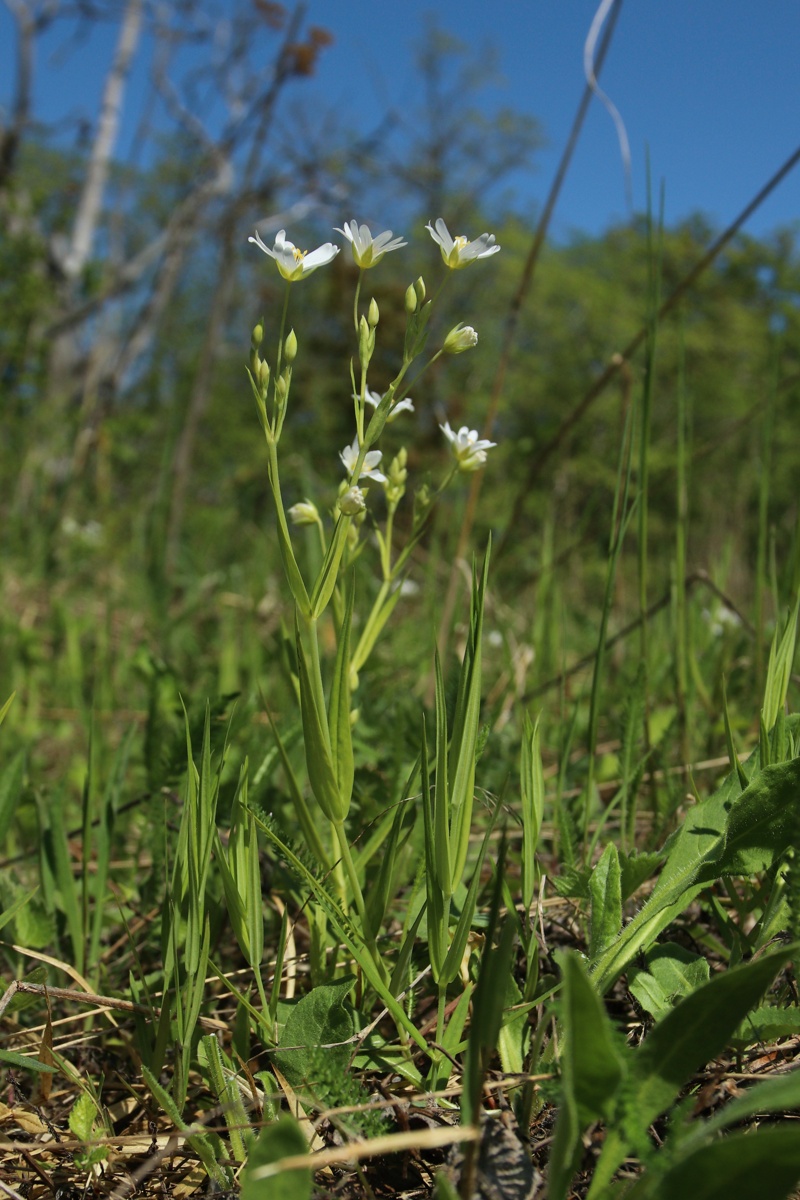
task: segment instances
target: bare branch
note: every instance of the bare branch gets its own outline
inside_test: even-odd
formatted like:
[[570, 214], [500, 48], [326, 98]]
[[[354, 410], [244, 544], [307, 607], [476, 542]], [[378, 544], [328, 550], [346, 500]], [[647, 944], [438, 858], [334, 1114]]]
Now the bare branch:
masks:
[[79, 274], [90, 255], [101, 210], [106, 182], [119, 125], [126, 79], [138, 42], [142, 20], [142, 0], [128, 0], [113, 63], [107, 78], [96, 136], [86, 177], [75, 220], [70, 246], [62, 261], [63, 271], [68, 278], [73, 278]]

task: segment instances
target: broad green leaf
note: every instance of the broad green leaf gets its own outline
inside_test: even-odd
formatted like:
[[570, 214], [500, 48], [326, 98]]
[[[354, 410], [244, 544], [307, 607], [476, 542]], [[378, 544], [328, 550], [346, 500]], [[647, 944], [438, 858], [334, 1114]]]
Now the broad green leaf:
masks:
[[637, 1087], [637, 1109], [644, 1129], [671, 1103], [679, 1090], [692, 1074], [723, 1051], [740, 1022], [766, 991], [779, 969], [792, 955], [794, 948], [789, 947], [739, 967], [720, 973], [677, 1005], [646, 1037], [635, 1056], [635, 1072], [640, 1082]]
[[97, 1109], [90, 1095], [85, 1092], [81, 1092], [72, 1107], [68, 1118], [69, 1128], [76, 1138], [82, 1141], [89, 1141], [92, 1137], [94, 1122], [97, 1115]]
[[686, 1154], [725, 1128], [756, 1115], [787, 1112], [800, 1109], [800, 1069], [795, 1069], [784, 1075], [771, 1078], [749, 1087], [745, 1094], [726, 1104], [709, 1120], [695, 1123], [687, 1132], [681, 1131], [680, 1154]]
[[276, 1123], [263, 1129], [252, 1150], [242, 1175], [241, 1200], [311, 1200], [313, 1180], [311, 1166], [280, 1171], [259, 1179], [259, 1169], [269, 1168], [283, 1159], [296, 1157], [307, 1154], [308, 1149], [305, 1137], [297, 1120], [289, 1114], [283, 1114]]
[[635, 1129], [643, 1133], [656, 1118], [669, 1107], [682, 1087], [694, 1073], [724, 1050], [740, 1022], [765, 992], [780, 967], [793, 955], [797, 947], [791, 946], [780, 951], [719, 974], [679, 1003], [655, 1026], [633, 1056], [633, 1083], [627, 1095], [628, 1126], [610, 1130], [596, 1168], [590, 1196], [600, 1195], [624, 1159]]
[[631, 992], [645, 1009], [658, 1019], [667, 1013], [676, 1001], [688, 995], [709, 980], [709, 965], [707, 960], [677, 944], [671, 942], [658, 945], [649, 951], [646, 956], [647, 970], [634, 970], [629, 973], [628, 985]]
[[617, 940], [622, 924], [621, 878], [619, 857], [616, 846], [612, 841], [607, 846], [592, 872], [589, 883], [591, 902], [590, 941], [590, 959], [594, 959]]
[[592, 965], [592, 975], [600, 992], [607, 990], [636, 954], [652, 945], [659, 933], [681, 912], [703, 885], [725, 874], [749, 874], [768, 869], [790, 844], [793, 832], [793, 812], [800, 786], [800, 763], [799, 759], [764, 768], [737, 798], [738, 780], [734, 772], [710, 800], [690, 811], [679, 834], [667, 844], [669, 852], [663, 871], [650, 897], [619, 937]]
[[792, 1037], [800, 1034], [800, 1008], [795, 1007], [787, 1008], [764, 1006], [755, 1009], [743, 1020], [731, 1038], [731, 1045], [738, 1050], [759, 1042], [770, 1044], [782, 1037]]
[[310, 889], [316, 901], [357, 963], [364, 976], [377, 994], [398, 1026], [402, 1026], [423, 1052], [428, 1053], [427, 1043], [392, 992], [353, 923], [330, 894], [324, 885], [268, 822], [255, 815], [257, 823], [287, 865]]
[[579, 956], [572, 951], [563, 956], [563, 995], [561, 1012], [563, 1025], [562, 1090], [548, 1175], [548, 1200], [565, 1200], [569, 1184], [582, 1152], [581, 1132], [595, 1119], [608, 1119], [612, 1115], [619, 1089], [627, 1071], [624, 1045], [617, 1041], [610, 1020]]
[[800, 1142], [796, 1122], [782, 1126], [732, 1134], [723, 1139], [704, 1146], [680, 1159], [660, 1172], [657, 1158], [652, 1169], [625, 1194], [627, 1200], [677, 1200], [684, 1197], [695, 1200], [782, 1200], [787, 1197], [800, 1179]]
[[629, 854], [619, 853], [621, 879], [620, 883], [621, 891], [621, 898], [623, 902], [635, 894], [641, 885], [653, 875], [655, 871], [664, 861], [664, 854], [660, 851], [651, 851], [637, 852], [633, 851]]
[[298, 1089], [314, 1085], [314, 1066], [319, 1060], [319, 1050], [323, 1047], [327, 1062], [332, 1063], [344, 1073], [352, 1050], [351, 1038], [355, 1030], [352, 1011], [345, 1007], [345, 1002], [356, 981], [354, 976], [347, 976], [332, 983], [319, 985], [303, 996], [293, 1009], [283, 1029], [278, 1050], [274, 1052], [275, 1063], [293, 1088]]

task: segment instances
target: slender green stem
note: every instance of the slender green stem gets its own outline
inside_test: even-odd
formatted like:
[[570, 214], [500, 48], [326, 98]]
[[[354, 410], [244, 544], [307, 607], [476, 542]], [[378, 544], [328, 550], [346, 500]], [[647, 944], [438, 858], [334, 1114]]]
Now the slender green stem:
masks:
[[353, 311], [354, 327], [357, 338], [358, 336], [359, 327], [358, 306], [360, 296], [360, 292], [363, 278], [363, 269], [360, 269], [354, 297]]

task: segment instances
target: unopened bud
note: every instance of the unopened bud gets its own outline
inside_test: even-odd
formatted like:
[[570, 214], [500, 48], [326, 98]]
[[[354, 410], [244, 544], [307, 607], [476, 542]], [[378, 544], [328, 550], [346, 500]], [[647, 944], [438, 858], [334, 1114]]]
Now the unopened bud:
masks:
[[361, 488], [354, 485], [347, 489], [339, 499], [339, 507], [341, 512], [347, 516], [355, 516], [360, 513], [364, 512], [366, 507], [364, 494]]
[[426, 296], [426, 287], [423, 279], [421, 276], [414, 282], [414, 287], [417, 301], [420, 306], [424, 303]]
[[375, 299], [372, 297], [368, 311], [368, 322], [370, 327], [374, 329], [378, 325], [380, 317], [378, 305]]
[[265, 361], [260, 361], [259, 366], [259, 372], [258, 377], [262, 390], [266, 391], [269, 383], [270, 375], [270, 369], [268, 363]]
[[477, 345], [478, 339], [477, 333], [473, 327], [459, 324], [449, 332], [444, 342], [443, 349], [446, 354], [459, 354]]
[[307, 499], [297, 503], [288, 509], [288, 515], [293, 524], [300, 526], [309, 525], [313, 525], [319, 523], [319, 514], [315, 505]]
[[287, 363], [290, 365], [294, 362], [297, 354], [298, 346], [297, 337], [292, 329], [284, 342], [284, 355]]
[[281, 403], [285, 398], [287, 390], [287, 385], [285, 376], [282, 373], [276, 380], [275, 387], [278, 399]]
[[409, 285], [405, 293], [405, 307], [406, 313], [410, 316], [416, 312], [417, 304], [417, 297], [414, 285]]
[[264, 334], [263, 323], [259, 322], [253, 329], [251, 336], [251, 344], [254, 349], [259, 348], [262, 343]]

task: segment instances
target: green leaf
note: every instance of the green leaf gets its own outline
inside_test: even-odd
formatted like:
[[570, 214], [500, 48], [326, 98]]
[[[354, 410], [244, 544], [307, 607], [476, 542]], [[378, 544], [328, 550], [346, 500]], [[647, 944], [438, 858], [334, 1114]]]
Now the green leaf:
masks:
[[795, 1123], [786, 1126], [736, 1133], [698, 1149], [664, 1170], [655, 1166], [626, 1193], [626, 1200], [676, 1200], [682, 1196], [696, 1200], [785, 1200], [800, 1178], [800, 1139]]
[[[326, 817], [336, 823], [344, 820], [347, 810], [341, 811], [342, 803], [339, 792], [332, 757], [328, 724], [325, 712], [320, 707], [321, 702], [312, 681], [311, 670], [303, 644], [298, 622], [296, 626], [296, 636], [301, 708], [304, 736], [305, 753], [309, 779], [314, 796]], [[310, 637], [316, 638], [316, 629], [312, 627]]]
[[764, 725], [768, 732], [772, 729], [785, 704], [795, 651], [798, 616], [800, 609], [800, 595], [798, 595], [794, 608], [787, 621], [783, 634], [779, 640], [779, 630], [776, 626], [770, 652], [762, 713]]
[[549, 1171], [548, 1200], [564, 1200], [582, 1151], [581, 1132], [595, 1119], [608, 1119], [613, 1111], [618, 1091], [626, 1073], [626, 1056], [623, 1045], [616, 1040], [610, 1020], [579, 956], [572, 951], [563, 955], [563, 983], [562, 1018], [564, 1029], [562, 1068], [562, 1099], [559, 1107]]
[[300, 1125], [294, 1117], [284, 1113], [276, 1123], [263, 1129], [251, 1152], [247, 1165], [242, 1174], [241, 1200], [311, 1200], [313, 1180], [311, 1166], [288, 1170], [283, 1170], [260, 1179], [257, 1174], [259, 1168], [270, 1167], [283, 1159], [307, 1154], [308, 1147]]
[[633, 852], [629, 854], [621, 852], [619, 856], [621, 877], [620, 885], [621, 889], [621, 898], [623, 902], [635, 894], [641, 885], [653, 875], [655, 871], [664, 861], [664, 854], [660, 851]]
[[30, 1070], [39, 1073], [51, 1074], [55, 1072], [57, 1068], [33, 1058], [10, 1051], [0, 1050], [0, 1063], [26, 1070]]
[[718, 975], [682, 1001], [650, 1033], [640, 1046], [635, 1058], [636, 1073], [640, 1081], [637, 1091], [637, 1106], [642, 1128], [646, 1128], [668, 1105], [692, 1074], [723, 1051], [740, 1022], [766, 991], [779, 969], [792, 955], [796, 947], [789, 947]]
[[647, 970], [636, 969], [629, 973], [629, 989], [643, 1007], [656, 1018], [664, 1016], [678, 1000], [690, 994], [709, 980], [709, 965], [706, 959], [675, 943], [662, 943], [650, 950], [646, 956]]
[[91, 1140], [94, 1123], [97, 1113], [96, 1107], [90, 1095], [83, 1091], [78, 1097], [73, 1105], [68, 1118], [69, 1127], [74, 1136], [83, 1142]]
[[524, 716], [524, 724], [520, 758], [521, 815], [523, 832], [522, 849], [522, 898], [525, 908], [529, 911], [533, 903], [537, 878], [536, 855], [544, 808], [544, 778], [539, 736], [539, 716], [533, 725], [527, 711]]
[[353, 572], [347, 590], [345, 610], [338, 636], [338, 641], [329, 708], [329, 727], [332, 763], [337, 785], [341, 808], [346, 816], [349, 809], [354, 779], [354, 763], [351, 722], [350, 661], [350, 635], [355, 589], [355, 580]]
[[1, 725], [15, 697], [16, 692], [12, 692], [0, 709], [0, 723]]
[[[23, 790], [26, 756], [25, 751], [19, 751], [6, 766], [0, 776], [0, 842], [5, 844], [17, 806]], [[10, 703], [10, 699], [6, 704], [6, 709]]]
[[758, 773], [745, 791], [738, 795], [738, 778], [733, 772], [715, 795], [689, 812], [680, 831], [667, 843], [668, 855], [663, 871], [648, 900], [616, 940], [592, 965], [592, 975], [600, 992], [607, 990], [636, 954], [652, 945], [658, 935], [691, 900], [703, 885], [727, 874], [749, 874], [768, 869], [790, 844], [793, 836], [794, 810], [800, 786], [800, 763], [799, 759], [767, 767]]
[[741, 1023], [731, 1038], [731, 1045], [737, 1049], [743, 1049], [757, 1042], [772, 1043], [782, 1037], [792, 1037], [800, 1034], [800, 1008], [780, 1008], [769, 1006], [755, 1008]]
[[591, 901], [590, 944], [590, 959], [594, 959], [617, 940], [622, 924], [621, 880], [620, 865], [617, 849], [615, 843], [609, 843], [593, 870], [589, 882]]
[[356, 981], [354, 976], [347, 976], [332, 983], [320, 985], [304, 996], [292, 1010], [281, 1035], [281, 1045], [274, 1053], [275, 1063], [293, 1088], [297, 1089], [313, 1085], [314, 1063], [322, 1046], [328, 1062], [345, 1072], [352, 1049], [351, 1039], [355, 1029], [352, 1012], [344, 1003]]

